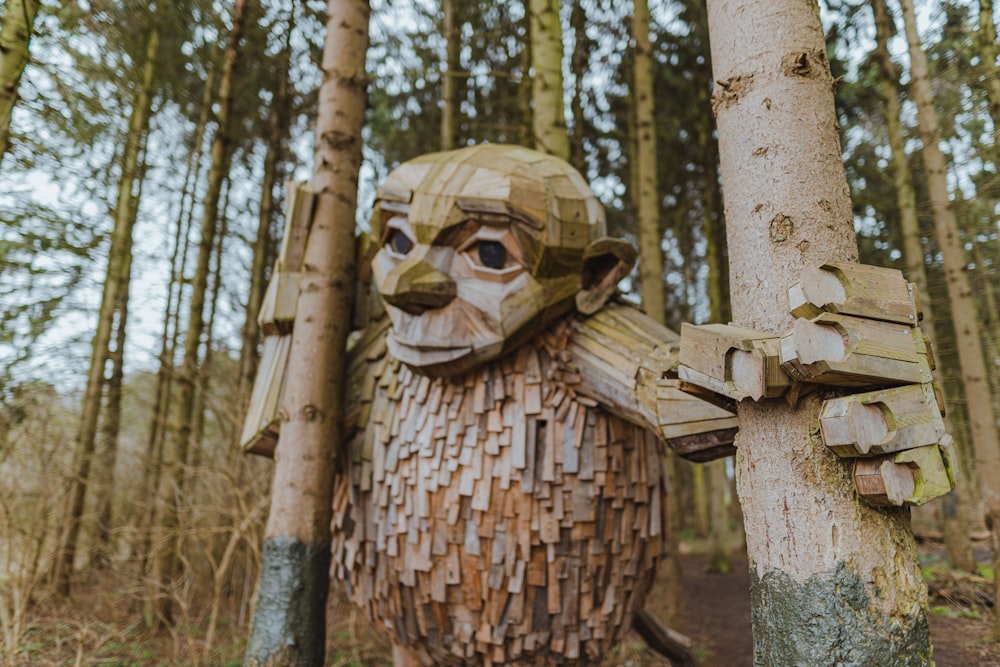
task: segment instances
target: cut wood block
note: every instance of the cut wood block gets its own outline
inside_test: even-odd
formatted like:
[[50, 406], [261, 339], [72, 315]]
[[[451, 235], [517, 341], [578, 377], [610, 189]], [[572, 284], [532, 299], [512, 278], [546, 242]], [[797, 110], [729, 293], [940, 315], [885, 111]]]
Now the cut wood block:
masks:
[[800, 281], [791, 287], [788, 292], [790, 310], [795, 316], [811, 319], [823, 312], [829, 312], [883, 320], [916, 326], [919, 316], [919, 307], [907, 282], [899, 270], [858, 264], [837, 262], [804, 269]]
[[820, 427], [825, 445], [841, 456], [869, 456], [897, 452], [938, 443], [946, 432], [941, 412], [940, 396], [933, 382], [920, 385], [910, 385], [831, 399], [825, 402], [820, 413]]
[[[705, 462], [734, 455], [736, 451], [734, 443], [738, 428], [732, 427], [723, 429], [677, 436], [666, 441], [671, 450], [680, 457], [693, 462]], [[733, 421], [737, 421], [734, 416]]]
[[681, 334], [679, 378], [683, 381], [701, 386], [738, 401], [747, 398], [755, 400], [780, 396], [791, 383], [791, 379], [780, 365], [779, 339], [775, 336], [731, 325], [696, 325], [682, 324]]
[[297, 301], [300, 287], [299, 283], [301, 273], [281, 272], [275, 270], [264, 296], [262, 303], [258, 321], [265, 335], [282, 335], [291, 333], [297, 308]]
[[913, 449], [886, 456], [855, 461], [853, 476], [857, 490], [870, 504], [893, 506], [908, 505], [912, 506], [921, 505], [954, 490], [955, 480], [950, 449], [950, 437], [946, 436], [942, 443]]
[[277, 260], [277, 272], [288, 271], [295, 272], [300, 271], [313, 218], [316, 201], [316, 195], [309, 188], [308, 183], [289, 180], [286, 184], [286, 213], [285, 228], [282, 241]]
[[932, 382], [922, 334], [919, 329], [901, 324], [864, 319], [831, 313], [823, 313], [811, 320], [800, 318], [796, 320], [792, 331], [782, 336], [780, 350], [782, 366], [794, 379], [809, 382], [851, 387], [877, 385], [896, 385]]
[[279, 407], [284, 384], [285, 373], [292, 336], [290, 334], [279, 336], [265, 336], [262, 355], [248, 408], [240, 441], [244, 451], [267, 456], [272, 456], [277, 443], [280, 426]]
[[840, 456], [863, 456], [887, 454], [938, 443], [945, 434], [945, 427], [934, 384], [928, 383], [921, 385], [912, 385], [848, 396], [827, 400], [823, 405], [820, 418], [821, 431], [825, 444]]

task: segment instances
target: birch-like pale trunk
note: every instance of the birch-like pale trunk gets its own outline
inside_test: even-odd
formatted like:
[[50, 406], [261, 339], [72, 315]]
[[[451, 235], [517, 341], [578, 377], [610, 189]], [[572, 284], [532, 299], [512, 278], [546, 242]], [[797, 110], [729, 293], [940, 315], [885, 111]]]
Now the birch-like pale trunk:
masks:
[[[813, 394], [792, 407], [782, 399], [740, 403], [736, 471], [745, 520], [750, 571], [755, 665], [827, 666], [833, 664], [914, 666], [931, 664], [926, 594], [906, 509], [874, 509], [862, 503], [850, 480], [850, 464], [825, 449], [816, 429], [820, 399]], [[829, 260], [857, 261], [850, 196], [842, 163], [834, 108], [833, 87], [817, 3], [798, 0], [708, 0], [708, 4], [721, 168], [728, 236], [733, 316], [736, 324], [779, 335], [793, 326], [785, 292], [805, 267]]]
[[123, 285], [124, 270], [129, 266], [136, 204], [132, 191], [139, 174], [139, 154], [148, 125], [156, 60], [159, 43], [159, 31], [154, 22], [148, 39], [141, 81], [131, 113], [122, 159], [122, 170], [119, 182], [107, 268], [82, 404], [74, 451], [74, 472], [70, 485], [67, 514], [59, 552], [54, 562], [54, 585], [61, 595], [68, 595], [75, 557], [96, 440], [96, 436], [115, 312], [118, 306]]
[[[992, 527], [995, 572], [1000, 566], [1000, 443], [981, 340], [981, 332], [961, 241], [957, 217], [949, 195], [947, 180], [947, 164], [939, 145], [940, 133], [926, 59], [917, 31], [913, 0], [900, 0], [910, 57], [911, 90], [916, 106], [929, 196], [954, 325], [962, 380], [965, 389], [968, 417], [977, 470], [985, 506], [987, 525]], [[994, 639], [1000, 639], [1000, 614], [994, 614], [993, 632]], [[1000, 577], [996, 577], [994, 593], [1000, 597]]]
[[535, 148], [569, 161], [569, 139], [565, 120], [562, 66], [563, 53], [562, 32], [559, 9], [559, 0], [529, 0], [530, 30], [532, 75], [533, 129]]
[[24, 70], [29, 60], [29, 45], [39, 5], [39, 0], [7, 0], [6, 7], [0, 27], [0, 163], [7, 151], [9, 143], [11, 117], [17, 98], [18, 87]]
[[245, 665], [324, 665], [326, 600], [329, 587], [331, 499], [335, 455], [341, 445], [346, 346], [355, 286], [354, 225], [359, 170], [362, 160], [362, 133], [367, 96], [366, 58], [370, 9], [367, 0], [328, 0], [326, 39], [322, 56], [323, 81], [319, 96], [314, 168], [311, 186], [318, 199], [311, 230], [307, 241], [281, 411], [285, 418], [275, 456], [276, 463], [253, 626], [245, 659]]
[[[905, 149], [905, 138], [900, 118], [901, 106], [898, 90], [899, 74], [888, 49], [888, 41], [895, 32], [894, 20], [888, 13], [885, 0], [872, 0], [876, 31], [876, 47], [873, 54], [878, 67], [879, 91], [885, 106], [885, 123], [891, 154], [892, 176], [900, 222], [903, 255], [907, 279], [915, 284], [923, 309], [925, 322], [929, 323], [924, 328], [934, 348], [938, 348], [933, 325], [934, 319], [924, 260], [925, 256], [910, 168]], [[949, 560], [958, 568], [972, 572], [976, 565], [969, 533], [970, 502], [968, 485], [961, 485], [954, 494], [946, 495], [941, 501], [944, 521], [942, 526]], [[949, 415], [958, 414], [954, 396], [946, 395], [948, 409], [945, 417], [947, 430], [955, 439], [955, 450], [959, 454], [962, 470], [968, 470], [964, 456], [968, 446], [965, 430], [956, 428]]]

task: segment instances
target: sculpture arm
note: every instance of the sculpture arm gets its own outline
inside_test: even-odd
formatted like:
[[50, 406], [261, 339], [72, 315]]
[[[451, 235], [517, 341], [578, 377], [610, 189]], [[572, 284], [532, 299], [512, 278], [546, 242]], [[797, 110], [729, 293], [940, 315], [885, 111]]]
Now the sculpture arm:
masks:
[[732, 454], [737, 422], [733, 413], [703, 399], [681, 391], [676, 373], [680, 339], [677, 334], [644, 315], [635, 307], [617, 302], [611, 302], [594, 314], [577, 322], [568, 347], [570, 363], [579, 375], [579, 382], [573, 386], [575, 391], [594, 400], [620, 416], [655, 432], [678, 454], [691, 460], [704, 461]]

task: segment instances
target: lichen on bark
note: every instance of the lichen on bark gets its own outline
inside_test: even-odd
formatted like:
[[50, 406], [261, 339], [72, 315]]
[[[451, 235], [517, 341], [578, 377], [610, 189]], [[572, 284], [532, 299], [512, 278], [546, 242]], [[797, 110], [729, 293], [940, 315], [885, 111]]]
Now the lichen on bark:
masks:
[[325, 650], [325, 637], [322, 632], [316, 632], [314, 619], [324, 617], [329, 579], [330, 543], [307, 544], [295, 537], [272, 537], [265, 541], [253, 629], [244, 665], [287, 664], [282, 653], [290, 651], [293, 656], [307, 660], [308, 664], [322, 664]]
[[[771, 570], [760, 576], [755, 569], [751, 569], [752, 621], [755, 627], [754, 664], [762, 666], [786, 665], [843, 666], [914, 667], [933, 664], [926, 639], [928, 632], [926, 609], [920, 605], [915, 605], [913, 614], [905, 616], [888, 616], [872, 601], [869, 592], [871, 582], [866, 582], [846, 562], [840, 562], [832, 572], [814, 575], [804, 582], [797, 582], [782, 571]], [[771, 631], [757, 632], [763, 626], [769, 627]]]

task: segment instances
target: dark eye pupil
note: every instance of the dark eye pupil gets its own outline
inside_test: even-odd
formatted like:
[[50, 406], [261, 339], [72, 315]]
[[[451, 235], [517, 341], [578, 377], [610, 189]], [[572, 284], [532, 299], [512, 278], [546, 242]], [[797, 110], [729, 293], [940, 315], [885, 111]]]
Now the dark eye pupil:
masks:
[[407, 254], [412, 248], [412, 241], [399, 229], [391, 231], [388, 243], [393, 251], [403, 255]]
[[478, 245], [478, 250], [479, 258], [483, 266], [494, 269], [498, 269], [503, 268], [506, 263], [506, 249], [500, 242], [494, 241], [481, 241]]

